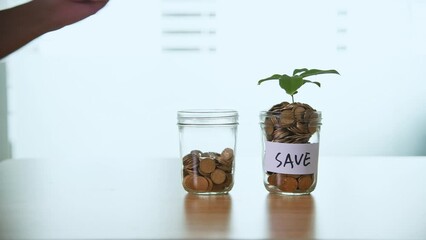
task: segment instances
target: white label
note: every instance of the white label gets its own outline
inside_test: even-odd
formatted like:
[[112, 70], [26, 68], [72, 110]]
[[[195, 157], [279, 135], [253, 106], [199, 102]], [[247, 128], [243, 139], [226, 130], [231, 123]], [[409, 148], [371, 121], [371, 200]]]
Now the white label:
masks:
[[296, 144], [282, 143], [272, 142], [266, 141], [265, 147], [264, 170], [270, 172], [288, 174], [311, 174], [317, 172], [318, 163], [319, 143], [305, 144]]

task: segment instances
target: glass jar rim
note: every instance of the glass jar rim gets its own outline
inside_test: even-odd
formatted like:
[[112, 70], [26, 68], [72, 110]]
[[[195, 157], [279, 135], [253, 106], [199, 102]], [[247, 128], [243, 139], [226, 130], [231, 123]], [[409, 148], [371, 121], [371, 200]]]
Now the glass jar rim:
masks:
[[[260, 115], [280, 115], [280, 113], [269, 111], [260, 111]], [[320, 117], [322, 114], [322, 112], [317, 110], [313, 111], [316, 112]]]
[[[278, 116], [278, 117], [282, 114], [280, 113], [268, 111], [261, 111], [259, 115], [260, 119], [260, 121], [264, 121], [265, 119], [265, 117], [270, 116]], [[318, 117], [317, 119], [317, 123], [320, 124], [321, 124], [322, 118], [322, 112], [320, 111], [315, 110], [315, 114], [316, 112]]]
[[228, 109], [190, 109], [186, 110], [181, 110], [177, 112], [178, 124], [181, 125], [233, 125], [238, 124], [238, 113], [236, 110]]

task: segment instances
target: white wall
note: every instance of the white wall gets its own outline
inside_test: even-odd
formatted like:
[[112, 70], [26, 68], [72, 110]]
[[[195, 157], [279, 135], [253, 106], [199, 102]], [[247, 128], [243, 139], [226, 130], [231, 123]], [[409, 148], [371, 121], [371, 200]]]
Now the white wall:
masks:
[[[426, 66], [426, 4], [422, 1], [409, 0], [339, 1], [284, 1], [280, 0], [260, 1], [181, 0], [169, 1], [111, 0], [108, 6], [98, 14], [84, 21], [44, 36], [7, 58], [8, 64], [10, 131], [14, 157], [136, 157], [140, 156], [175, 157], [178, 153], [178, 139], [176, 123], [176, 111], [189, 108], [233, 108], [240, 112], [238, 147], [239, 154], [255, 161], [260, 157], [260, 133], [258, 123], [258, 113], [283, 100], [290, 100], [279, 87], [271, 82], [257, 87], [257, 80], [275, 73], [289, 73], [295, 68], [305, 67], [340, 70], [341, 76], [322, 76], [314, 79], [322, 82], [322, 88], [307, 86], [296, 96], [296, 100], [306, 102], [324, 113], [321, 141], [321, 155], [425, 155], [426, 128], [423, 124], [426, 120], [426, 88], [423, 70]], [[169, 15], [178, 12], [201, 13], [196, 17], [178, 17]], [[195, 34], [174, 34], [170, 31], [184, 29], [201, 31]], [[190, 48], [191, 51], [170, 51], [177, 48]]]

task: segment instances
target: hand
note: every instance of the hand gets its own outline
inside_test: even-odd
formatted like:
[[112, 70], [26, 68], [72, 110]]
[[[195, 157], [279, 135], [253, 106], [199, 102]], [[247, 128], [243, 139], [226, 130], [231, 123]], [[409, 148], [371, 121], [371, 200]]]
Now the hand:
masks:
[[44, 13], [49, 18], [47, 23], [50, 29], [51, 30], [55, 30], [74, 23], [77, 22], [94, 14], [102, 8], [108, 3], [108, 0], [33, 0], [32, 4], [33, 4], [35, 11], [39, 11]]
[[34, 39], [46, 33], [74, 23], [79, 21], [94, 14], [107, 4], [109, 0], [34, 0], [7, 10], [0, 10], [0, 59], [13, 52]]

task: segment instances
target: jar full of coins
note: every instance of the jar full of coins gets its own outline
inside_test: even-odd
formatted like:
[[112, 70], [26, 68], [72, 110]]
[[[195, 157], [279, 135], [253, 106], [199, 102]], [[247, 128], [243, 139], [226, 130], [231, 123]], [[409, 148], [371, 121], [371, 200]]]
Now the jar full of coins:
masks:
[[317, 176], [321, 118], [321, 112], [317, 111], [307, 104], [301, 103], [292, 103], [284, 102], [274, 106], [268, 111], [264, 111], [260, 113], [260, 123], [262, 135], [263, 155], [264, 185], [269, 192], [291, 195], [302, 195], [311, 193], [315, 188], [317, 181]]
[[234, 182], [234, 173], [238, 119], [238, 112], [234, 110], [185, 110], [177, 112], [180, 147], [180, 160], [182, 163], [182, 184], [184, 189], [189, 193], [202, 194], [226, 194], [232, 189]]

